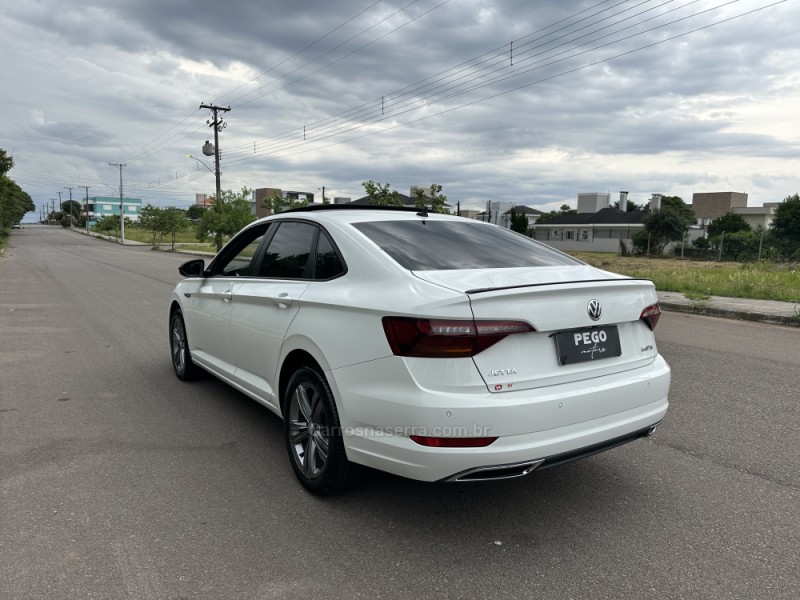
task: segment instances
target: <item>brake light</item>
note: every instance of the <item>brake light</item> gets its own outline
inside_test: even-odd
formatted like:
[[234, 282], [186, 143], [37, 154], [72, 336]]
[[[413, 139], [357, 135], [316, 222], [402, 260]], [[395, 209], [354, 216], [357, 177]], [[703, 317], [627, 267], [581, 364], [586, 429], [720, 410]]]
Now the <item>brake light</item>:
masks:
[[536, 330], [528, 323], [517, 321], [491, 320], [461, 320], [421, 319], [406, 317], [384, 317], [382, 321], [387, 340], [394, 354], [399, 356], [441, 358], [471, 357], [492, 346], [511, 334], [532, 332]]
[[495, 441], [498, 437], [451, 438], [411, 435], [411, 439], [419, 445], [430, 447], [455, 448], [460, 447], [466, 448], [481, 447], [487, 447]]
[[658, 322], [661, 314], [661, 310], [659, 304], [657, 303], [644, 309], [640, 315], [640, 319], [645, 321], [652, 332], [655, 329]]

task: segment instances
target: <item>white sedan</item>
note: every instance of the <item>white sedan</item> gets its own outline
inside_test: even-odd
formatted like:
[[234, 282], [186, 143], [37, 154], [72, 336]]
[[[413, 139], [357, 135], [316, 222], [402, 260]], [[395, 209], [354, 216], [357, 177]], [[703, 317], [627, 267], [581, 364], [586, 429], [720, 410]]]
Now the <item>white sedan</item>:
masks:
[[657, 350], [653, 332], [660, 314], [655, 288], [650, 280], [633, 279], [596, 269], [540, 243], [497, 226], [453, 216], [411, 210], [322, 205], [288, 211], [256, 221], [238, 233], [206, 267], [202, 260], [190, 260], [179, 269], [184, 278], [173, 291], [169, 315], [172, 364], [179, 379], [191, 379], [204, 369], [283, 417], [286, 446], [295, 475], [310, 492], [322, 495], [340, 492], [355, 482], [361, 465], [424, 481], [475, 481], [515, 477], [596, 453], [652, 433], [667, 411], [670, 369]]

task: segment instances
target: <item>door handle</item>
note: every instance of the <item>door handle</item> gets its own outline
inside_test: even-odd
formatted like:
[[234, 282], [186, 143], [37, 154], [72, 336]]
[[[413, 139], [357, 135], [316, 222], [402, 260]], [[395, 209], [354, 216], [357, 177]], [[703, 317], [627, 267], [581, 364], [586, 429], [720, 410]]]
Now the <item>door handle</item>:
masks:
[[292, 301], [288, 293], [284, 292], [275, 297], [271, 297], [272, 302], [280, 308], [287, 308], [291, 305]]
[[232, 299], [232, 291], [230, 290], [226, 290], [226, 291], [222, 293], [223, 301], [226, 302], [230, 302]]

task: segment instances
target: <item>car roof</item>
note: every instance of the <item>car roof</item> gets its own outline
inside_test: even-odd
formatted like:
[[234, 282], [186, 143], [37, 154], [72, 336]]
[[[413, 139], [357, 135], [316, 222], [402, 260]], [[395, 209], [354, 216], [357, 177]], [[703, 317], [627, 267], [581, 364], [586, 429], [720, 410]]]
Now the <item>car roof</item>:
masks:
[[288, 210], [266, 217], [261, 221], [291, 218], [309, 218], [317, 222], [340, 223], [352, 223], [382, 221], [429, 219], [442, 220], [462, 219], [454, 215], [429, 212], [423, 209], [407, 207], [373, 205], [312, 205]]

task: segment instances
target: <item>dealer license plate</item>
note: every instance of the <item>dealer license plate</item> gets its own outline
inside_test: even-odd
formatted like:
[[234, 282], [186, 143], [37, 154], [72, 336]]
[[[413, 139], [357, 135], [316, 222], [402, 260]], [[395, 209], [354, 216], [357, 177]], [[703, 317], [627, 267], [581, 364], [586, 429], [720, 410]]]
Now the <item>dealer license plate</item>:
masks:
[[621, 356], [621, 349], [618, 331], [616, 326], [602, 326], [592, 328], [563, 331], [555, 334], [557, 352], [560, 366], [600, 360], [613, 357]]

